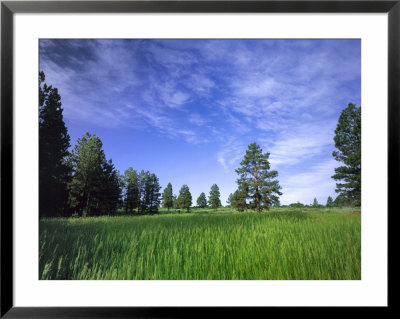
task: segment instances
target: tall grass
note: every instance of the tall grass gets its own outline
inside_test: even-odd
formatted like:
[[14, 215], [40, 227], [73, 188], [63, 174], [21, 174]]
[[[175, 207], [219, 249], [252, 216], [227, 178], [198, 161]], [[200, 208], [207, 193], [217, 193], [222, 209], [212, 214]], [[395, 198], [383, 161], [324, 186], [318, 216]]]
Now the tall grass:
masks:
[[40, 221], [39, 256], [39, 279], [81, 279], [110, 280], [133, 279], [145, 280], [152, 279], [177, 279], [182, 280], [215, 279], [219, 280], [230, 279], [288, 279], [292, 280], [307, 279], [361, 279], [361, 216], [332, 210], [307, 210], [282, 210], [265, 213], [229, 213], [227, 210], [207, 213], [205, 209], [197, 213], [163, 214], [152, 216], [132, 216], [104, 217], [77, 219], [49, 219]]

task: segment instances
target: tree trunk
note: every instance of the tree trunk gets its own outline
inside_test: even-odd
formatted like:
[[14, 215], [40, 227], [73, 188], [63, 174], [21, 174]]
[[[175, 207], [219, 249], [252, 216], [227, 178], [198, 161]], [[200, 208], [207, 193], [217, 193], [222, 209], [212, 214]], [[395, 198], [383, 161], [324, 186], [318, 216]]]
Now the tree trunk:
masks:
[[89, 192], [87, 197], [86, 206], [86, 216], [90, 216], [89, 212], [90, 212], [89, 206], [90, 202], [90, 192]]
[[257, 212], [260, 213], [260, 199], [258, 187], [258, 174], [257, 167], [255, 167], [254, 170], [254, 175], [255, 192], [255, 196], [256, 202]]

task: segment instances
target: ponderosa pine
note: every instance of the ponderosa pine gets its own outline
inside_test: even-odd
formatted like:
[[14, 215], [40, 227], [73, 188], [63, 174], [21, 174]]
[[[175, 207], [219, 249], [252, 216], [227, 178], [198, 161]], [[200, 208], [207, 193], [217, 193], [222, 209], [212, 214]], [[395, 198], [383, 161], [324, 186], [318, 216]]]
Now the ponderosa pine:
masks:
[[69, 154], [68, 149], [70, 146], [70, 138], [63, 117], [63, 110], [60, 96], [57, 89], [45, 83], [45, 74], [41, 71], [39, 74], [39, 216], [44, 217], [66, 215], [67, 209], [67, 201], [68, 197], [67, 186], [71, 176], [71, 169], [66, 160]]
[[269, 209], [270, 206], [279, 199], [279, 195], [283, 195], [280, 191], [281, 188], [277, 179], [278, 171], [270, 169], [269, 157], [270, 153], [264, 153], [260, 146], [255, 143], [251, 143], [248, 147], [243, 160], [240, 162], [241, 167], [235, 170], [239, 175], [237, 182], [239, 186], [243, 185], [247, 185], [248, 193], [248, 198], [255, 207], [259, 213], [262, 209]]
[[355, 206], [361, 206], [361, 108], [350, 102], [347, 107], [341, 113], [336, 127], [334, 140], [337, 150], [332, 153], [333, 157], [338, 161], [342, 162], [345, 165], [335, 168], [335, 173], [332, 177], [334, 180], [342, 182], [336, 183], [336, 190], [342, 202], [346, 202]]

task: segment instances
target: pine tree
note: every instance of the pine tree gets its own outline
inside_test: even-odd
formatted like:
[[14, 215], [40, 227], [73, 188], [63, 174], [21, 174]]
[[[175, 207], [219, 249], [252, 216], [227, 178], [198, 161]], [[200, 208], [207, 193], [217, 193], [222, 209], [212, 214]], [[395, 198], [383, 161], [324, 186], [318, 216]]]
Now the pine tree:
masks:
[[156, 175], [151, 173], [148, 171], [141, 170], [141, 171], [138, 175], [139, 202], [139, 212], [143, 214], [148, 213], [157, 213], [161, 200], [161, 198], [159, 181]]
[[247, 213], [248, 208], [247, 199], [249, 196], [248, 189], [249, 191], [248, 183], [244, 182], [239, 185], [238, 190], [235, 191], [232, 196], [231, 205], [234, 208], [239, 211], [246, 211]]
[[135, 170], [131, 167], [129, 167], [126, 171], [125, 169], [123, 180], [124, 178], [125, 192], [125, 212], [127, 213], [131, 213], [136, 209], [139, 207], [139, 196], [138, 175], [136, 170]]
[[146, 213], [149, 200], [148, 195], [146, 192], [146, 186], [148, 179], [149, 181], [150, 172], [142, 170], [141, 170], [139, 174], [138, 175], [138, 180], [139, 198], [139, 202], [138, 211], [143, 214]]
[[73, 169], [73, 177], [68, 186], [69, 190], [69, 202], [72, 210], [78, 214], [79, 216], [94, 215], [97, 207], [97, 196], [101, 182], [102, 170], [103, 170], [102, 165], [105, 161], [105, 156], [102, 150], [102, 143], [96, 136], [86, 133], [82, 138], [78, 139], [74, 148], [70, 155], [69, 160]]
[[146, 212], [146, 207], [148, 199], [146, 197], [146, 182], [149, 177], [150, 173], [147, 171], [141, 170], [139, 174], [138, 175], [138, 183], [139, 197], [138, 212], [142, 214]]
[[185, 184], [181, 187], [177, 200], [177, 204], [179, 208], [184, 209], [186, 209], [188, 213], [189, 211], [189, 209], [192, 204], [192, 196], [190, 192], [189, 187]]
[[336, 183], [336, 190], [343, 202], [348, 202], [355, 206], [361, 206], [361, 107], [357, 107], [355, 104], [349, 103], [347, 107], [341, 112], [335, 132], [334, 142], [337, 149], [332, 154], [337, 161], [343, 162], [344, 166], [341, 166], [335, 169], [335, 173], [332, 178], [342, 183]]
[[215, 184], [213, 184], [210, 191], [209, 195], [209, 199], [208, 201], [211, 207], [215, 210], [217, 210], [218, 207], [221, 206], [220, 195], [219, 187]]
[[326, 207], [332, 207], [333, 205], [333, 200], [331, 196], [328, 196], [326, 204]]
[[71, 169], [66, 160], [69, 154], [70, 140], [63, 118], [63, 110], [60, 96], [57, 89], [44, 83], [45, 79], [45, 74], [42, 72], [39, 73], [39, 217], [49, 216], [66, 215], [67, 211], [67, 201], [68, 197], [67, 186], [71, 176]]
[[312, 206], [315, 207], [319, 207], [319, 202], [318, 204], [317, 198], [314, 198]]
[[255, 142], [249, 145], [243, 160], [240, 164], [242, 166], [235, 171], [239, 174], [239, 178], [237, 181], [238, 185], [242, 185], [244, 183], [248, 185], [248, 196], [253, 201], [249, 204], [253, 204], [259, 213], [263, 208], [268, 209], [271, 205], [279, 200], [279, 195], [283, 195], [280, 191], [281, 188], [277, 179], [278, 173], [276, 170], [270, 170], [269, 157], [270, 153], [263, 153], [262, 149]]
[[146, 186], [146, 190], [148, 201], [147, 208], [147, 212], [153, 214], [158, 212], [158, 209], [161, 203], [161, 192], [160, 194], [161, 187], [159, 184], [159, 180], [157, 176], [153, 173], [151, 173], [147, 181]]
[[204, 192], [202, 192], [197, 199], [197, 206], [201, 208], [203, 208], [207, 207], [207, 201], [206, 196]]
[[333, 206], [338, 207], [345, 207], [349, 206], [354, 205], [354, 202], [348, 197], [342, 193], [338, 195], [333, 202]]
[[163, 207], [164, 207], [168, 208], [168, 212], [170, 208], [173, 207], [173, 193], [172, 184], [170, 183], [168, 183], [167, 187], [164, 189], [162, 197], [163, 197]]
[[122, 185], [119, 172], [116, 170], [114, 165], [111, 159], [103, 164], [103, 168], [102, 181], [100, 189], [100, 194], [101, 198], [99, 202], [99, 207], [98, 214], [112, 214], [117, 212], [118, 206], [121, 201], [121, 197]]
[[92, 216], [115, 213], [118, 203], [120, 200], [121, 188], [119, 174], [115, 169], [111, 161], [107, 161], [102, 147], [103, 145], [99, 137], [86, 133], [82, 138], [78, 139], [76, 144], [69, 157], [69, 162], [73, 171], [73, 176], [71, 181], [68, 186], [69, 192], [69, 203], [72, 210], [80, 216]]

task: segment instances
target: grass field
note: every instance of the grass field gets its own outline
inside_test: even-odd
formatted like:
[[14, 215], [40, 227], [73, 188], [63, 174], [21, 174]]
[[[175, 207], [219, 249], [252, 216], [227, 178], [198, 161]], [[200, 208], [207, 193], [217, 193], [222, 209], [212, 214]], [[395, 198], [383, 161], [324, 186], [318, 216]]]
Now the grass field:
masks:
[[361, 215], [352, 209], [310, 209], [277, 208], [260, 214], [254, 212], [244, 213], [236, 213], [224, 208], [216, 212], [205, 210], [197, 210], [190, 213], [168, 213], [163, 211], [157, 216], [128, 216], [57, 219], [40, 220], [39, 253], [39, 279], [99, 279], [114, 280], [133, 279], [146, 280], [150, 279], [161, 280], [173, 279], [184, 280], [212, 279], [219, 280], [233, 279], [246, 280], [313, 280], [322, 279], [361, 280]]

